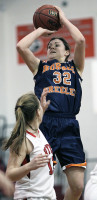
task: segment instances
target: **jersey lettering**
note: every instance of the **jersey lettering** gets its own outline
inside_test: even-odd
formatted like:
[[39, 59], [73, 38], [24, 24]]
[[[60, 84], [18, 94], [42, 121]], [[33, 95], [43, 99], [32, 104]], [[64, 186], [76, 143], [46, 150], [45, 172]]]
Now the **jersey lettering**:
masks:
[[61, 66], [61, 63], [54, 63], [50, 66], [48, 65], [44, 65], [43, 68], [42, 74], [43, 73], [47, 71], [52, 70], [54, 71], [55, 70], [60, 70], [65, 71], [63, 70], [73, 71], [71, 72], [75, 74], [74, 68], [72, 65], [71, 67], [67, 66]]
[[[48, 155], [52, 154], [52, 150], [49, 144], [46, 144], [44, 148], [44, 149], [45, 154], [49, 154]], [[53, 173], [53, 166], [50, 161], [51, 161], [52, 158], [53, 161], [53, 155], [49, 162], [48, 161], [49, 173], [51, 176]]]
[[[49, 93], [59, 93], [68, 95], [75, 96], [75, 89], [74, 88], [70, 88], [61, 86], [47, 86], [49, 87], [45, 87], [47, 88]], [[45, 89], [45, 88], [44, 87], [44, 89]]]
[[[75, 90], [74, 88], [70, 88], [67, 86], [71, 86], [71, 71], [74, 75], [75, 74], [74, 67], [75, 66], [61, 66], [61, 63], [53, 63], [50, 67], [49, 65], [45, 65], [43, 66], [43, 70], [42, 74], [43, 73], [50, 70], [50, 71], [54, 71], [53, 74], [53, 82], [55, 85], [59, 85], [57, 86], [49, 86], [47, 87], [50, 94], [51, 93], [60, 93], [68, 95], [75, 96]], [[57, 71], [57, 70], [61, 70], [62, 71]], [[63, 86], [61, 86], [61, 85], [62, 82], [62, 85], [65, 85]]]

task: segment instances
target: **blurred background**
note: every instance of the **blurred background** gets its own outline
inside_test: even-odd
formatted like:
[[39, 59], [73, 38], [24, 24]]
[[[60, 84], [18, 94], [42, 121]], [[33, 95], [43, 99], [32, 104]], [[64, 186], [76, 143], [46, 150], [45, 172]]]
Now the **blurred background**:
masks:
[[[41, 6], [45, 4], [57, 5], [57, 6], [61, 7], [65, 14], [68, 19], [77, 23], [80, 29], [83, 33], [86, 38], [86, 50], [85, 69], [83, 75], [83, 80], [82, 87], [83, 91], [82, 102], [80, 113], [76, 116], [80, 124], [81, 136], [84, 148], [86, 155], [87, 164], [87, 168], [85, 172], [85, 185], [89, 177], [89, 174], [97, 162], [97, 0], [56, 0], [6, 0], [0, 0], [0, 145], [1, 147], [2, 141], [5, 137], [9, 137], [10, 134], [15, 122], [14, 108], [18, 97], [27, 92], [33, 91], [34, 85], [33, 76], [24, 63], [20, 59], [17, 53], [16, 48], [17, 41], [26, 34], [28, 33], [27, 31], [31, 32], [31, 26], [33, 29], [33, 15], [36, 9]], [[67, 184], [65, 174], [64, 176], [62, 172], [59, 163], [55, 169], [55, 186], [58, 196], [58, 200], [62, 200], [65, 190]], [[0, 149], [0, 168], [5, 171], [9, 154], [9, 151], [4, 152]], [[0, 200], [4, 200], [8, 199], [0, 192]], [[36, 47], [42, 43], [36, 43]], [[83, 199], [83, 197], [80, 198]]]

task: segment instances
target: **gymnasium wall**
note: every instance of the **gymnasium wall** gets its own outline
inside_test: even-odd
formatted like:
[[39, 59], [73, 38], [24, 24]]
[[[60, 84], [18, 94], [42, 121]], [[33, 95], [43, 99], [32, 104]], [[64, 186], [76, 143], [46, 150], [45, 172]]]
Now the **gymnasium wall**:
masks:
[[34, 11], [40, 6], [44, 4], [51, 4], [56, 5], [61, 7], [65, 13], [68, 19], [75, 19], [88, 18], [92, 17], [94, 20], [94, 31], [95, 53], [95, 58], [87, 58], [85, 61], [85, 69], [83, 75], [83, 81], [82, 85], [83, 91], [82, 106], [80, 112], [77, 117], [78, 121], [79, 120], [81, 131], [82, 140], [84, 145], [84, 148], [88, 157], [97, 157], [97, 126], [97, 114], [94, 110], [93, 101], [93, 83], [92, 68], [94, 65], [97, 66], [97, 0], [81, 0], [83, 1], [77, 0], [68, 0], [68, 7], [62, 7], [62, 1], [58, 0], [45, 0], [47, 1], [41, 0], [42, 1], [36, 0], [7, 0], [0, 4], [1, 5], [0, 10], [0, 115], [6, 116], [8, 124], [11, 124], [15, 122], [14, 109], [17, 98], [21, 95], [25, 93], [33, 90], [34, 84], [33, 80], [33, 76], [25, 64], [20, 65], [17, 63], [16, 40], [17, 42], [16, 33], [16, 27], [19, 25], [31, 24]]

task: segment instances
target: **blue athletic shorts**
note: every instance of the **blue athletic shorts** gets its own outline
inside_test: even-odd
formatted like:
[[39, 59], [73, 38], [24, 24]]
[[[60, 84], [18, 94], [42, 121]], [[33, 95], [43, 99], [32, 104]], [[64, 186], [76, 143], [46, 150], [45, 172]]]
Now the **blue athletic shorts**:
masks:
[[40, 129], [44, 135], [51, 146], [53, 151], [54, 156], [56, 155], [58, 159], [63, 170], [64, 170], [69, 167], [73, 166], [86, 167], [85, 154], [83, 150], [83, 147], [80, 135], [80, 130], [78, 121], [73, 117], [71, 118], [61, 117], [61, 113], [60, 115], [54, 115], [51, 113], [47, 114], [45, 114], [43, 118], [43, 121], [40, 126]]

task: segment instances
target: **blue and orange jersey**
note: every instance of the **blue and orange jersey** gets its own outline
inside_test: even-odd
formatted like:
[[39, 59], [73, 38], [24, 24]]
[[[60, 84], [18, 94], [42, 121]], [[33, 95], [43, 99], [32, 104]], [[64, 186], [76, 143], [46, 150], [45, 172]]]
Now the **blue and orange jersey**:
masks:
[[82, 93], [81, 84], [82, 79], [78, 73], [74, 64], [73, 60], [67, 62], [61, 63], [59, 63], [59, 61], [55, 59], [54, 60], [48, 61], [40, 61], [39, 68], [37, 73], [34, 77], [35, 83], [35, 93], [38, 97], [40, 100], [41, 94], [44, 88], [48, 88], [49, 94], [48, 92], [47, 99], [49, 99], [51, 103], [50, 104], [47, 111], [51, 111], [56, 114], [57, 113], [63, 113], [68, 116], [69, 115], [74, 115], [78, 114], [79, 110], [80, 110]]

